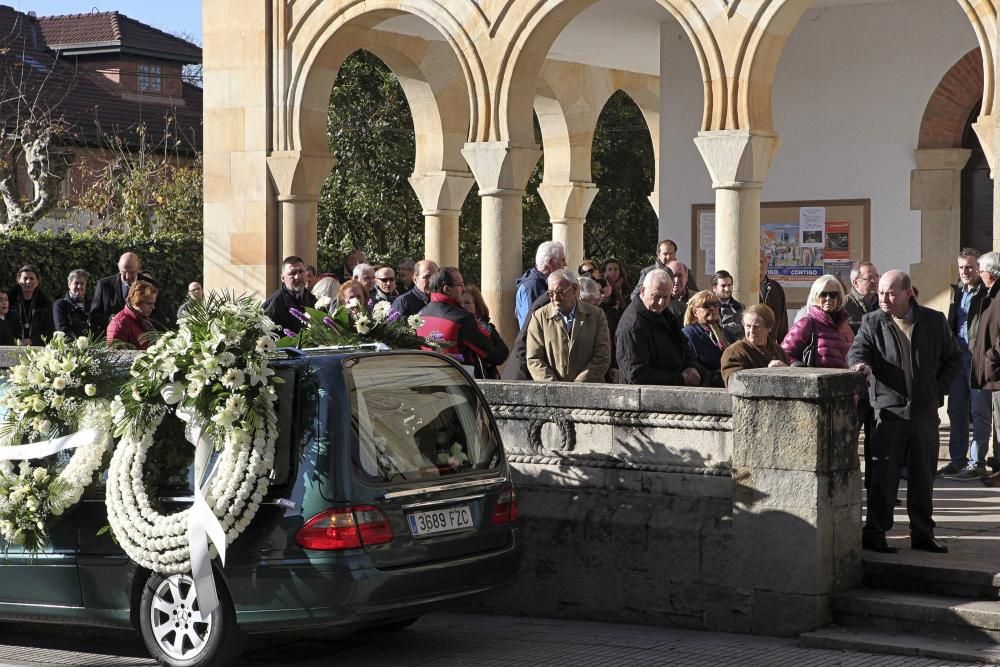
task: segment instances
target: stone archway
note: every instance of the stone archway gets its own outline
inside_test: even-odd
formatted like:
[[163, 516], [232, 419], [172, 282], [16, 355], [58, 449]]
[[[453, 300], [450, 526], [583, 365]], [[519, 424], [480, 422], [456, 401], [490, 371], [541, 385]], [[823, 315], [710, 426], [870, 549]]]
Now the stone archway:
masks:
[[[937, 85], [925, 108], [918, 136], [918, 147], [915, 152], [916, 169], [911, 172], [911, 209], [921, 211], [921, 261], [911, 266], [910, 270], [915, 284], [926, 286], [945, 286], [954, 281], [954, 259], [960, 251], [962, 198], [962, 171], [972, 152], [963, 147], [963, 138], [970, 117], [983, 99], [984, 74], [982, 51], [978, 48], [966, 54], [952, 66]], [[942, 287], [935, 291], [925, 290], [924, 302], [938, 309], [947, 309], [948, 291]]]

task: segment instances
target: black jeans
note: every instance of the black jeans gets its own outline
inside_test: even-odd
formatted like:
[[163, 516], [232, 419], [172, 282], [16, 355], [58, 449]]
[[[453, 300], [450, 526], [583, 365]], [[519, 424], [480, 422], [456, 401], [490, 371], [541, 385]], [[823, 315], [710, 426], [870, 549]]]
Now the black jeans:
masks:
[[902, 420], [889, 415], [878, 415], [871, 431], [870, 464], [872, 469], [867, 496], [867, 516], [863, 534], [866, 539], [882, 538], [893, 526], [893, 511], [898, 491], [900, 469], [906, 461], [908, 468], [907, 512], [909, 519], [911, 541], [920, 541], [933, 537], [935, 524], [932, 518], [933, 508], [932, 500], [934, 476], [939, 448], [938, 428], [935, 422]]

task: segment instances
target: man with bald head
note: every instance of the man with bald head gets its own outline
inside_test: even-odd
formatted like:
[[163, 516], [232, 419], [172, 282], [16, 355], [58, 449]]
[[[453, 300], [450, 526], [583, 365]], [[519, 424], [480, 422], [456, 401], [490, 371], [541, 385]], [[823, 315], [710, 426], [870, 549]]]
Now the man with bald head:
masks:
[[440, 269], [436, 263], [427, 259], [415, 263], [413, 275], [413, 287], [403, 294], [399, 296], [392, 302], [391, 311], [399, 314], [399, 316], [405, 318], [418, 313], [430, 302], [429, 283], [431, 277]]
[[616, 331], [616, 351], [621, 380], [624, 384], [642, 384], [688, 386], [699, 386], [702, 377], [678, 322], [668, 311], [674, 282], [665, 270], [653, 269], [647, 273], [641, 285], [638, 297], [625, 309]]
[[867, 496], [867, 518], [862, 534], [862, 548], [884, 553], [894, 553], [897, 549], [887, 543], [885, 535], [893, 527], [893, 513], [902, 464], [906, 461], [908, 470], [907, 507], [912, 548], [943, 554], [949, 549], [934, 537], [932, 493], [938, 453], [938, 411], [953, 381], [962, 370], [962, 356], [943, 314], [917, 304], [908, 274], [894, 269], [882, 276], [878, 284], [879, 310], [865, 315], [848, 356], [851, 369], [863, 373], [869, 384], [869, 397], [874, 413], [870, 450], [872, 468]]
[[128, 290], [135, 281], [141, 268], [141, 263], [138, 255], [133, 252], [124, 252], [118, 262], [118, 273], [101, 279], [97, 281], [90, 311], [90, 321], [96, 335], [101, 336], [112, 318], [125, 307]]
[[677, 319], [679, 323], [683, 323], [688, 301], [693, 293], [689, 287], [690, 272], [687, 266], [682, 262], [678, 260], [672, 260], [665, 265], [673, 277], [673, 285], [671, 293], [671, 301], [669, 307], [669, 312], [673, 314]]

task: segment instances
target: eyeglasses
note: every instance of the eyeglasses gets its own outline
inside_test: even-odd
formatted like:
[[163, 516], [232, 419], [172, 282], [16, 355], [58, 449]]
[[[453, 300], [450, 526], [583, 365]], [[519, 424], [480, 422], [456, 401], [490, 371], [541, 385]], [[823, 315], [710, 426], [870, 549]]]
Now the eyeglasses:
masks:
[[829, 299], [834, 300], [840, 298], [840, 293], [835, 291], [826, 291], [818, 293], [818, 299]]
[[548, 290], [547, 293], [550, 298], [554, 299], [563, 297], [566, 294], [572, 291], [574, 286], [570, 286], [561, 290]]
[[392, 281], [396, 280], [394, 276], [386, 276], [384, 277], [376, 277], [376, 280], [384, 282]]

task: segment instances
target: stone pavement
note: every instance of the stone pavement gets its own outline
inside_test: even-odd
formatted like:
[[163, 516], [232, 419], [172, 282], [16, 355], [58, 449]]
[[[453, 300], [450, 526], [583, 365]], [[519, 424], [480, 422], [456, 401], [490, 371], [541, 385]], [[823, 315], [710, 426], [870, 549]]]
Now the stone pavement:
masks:
[[[942, 667], [953, 663], [911, 657], [879, 655], [799, 647], [795, 640], [655, 627], [502, 616], [441, 613], [426, 616], [409, 629], [394, 633], [364, 632], [339, 639], [321, 631], [253, 637], [240, 665], [293, 665], [319, 667], [340, 664], [362, 667], [466, 666], [489, 667], [565, 666], [574, 667], [623, 665], [641, 667], [664, 666], [817, 667]], [[77, 667], [148, 667], [156, 664], [146, 656], [137, 637], [130, 633], [25, 624], [4, 624], [0, 630], [0, 665], [7, 667], [38, 667], [44, 665], [73, 665]]]

